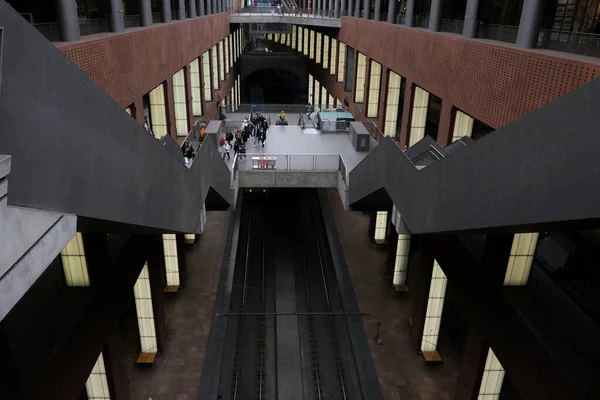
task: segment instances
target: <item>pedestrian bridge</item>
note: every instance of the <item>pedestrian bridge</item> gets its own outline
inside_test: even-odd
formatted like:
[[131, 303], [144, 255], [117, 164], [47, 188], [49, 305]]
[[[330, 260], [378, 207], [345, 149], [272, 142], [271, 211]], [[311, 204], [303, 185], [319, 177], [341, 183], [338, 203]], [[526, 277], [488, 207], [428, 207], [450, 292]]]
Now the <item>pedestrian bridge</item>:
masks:
[[[290, 24], [339, 28], [341, 27], [341, 19], [335, 17], [333, 11], [329, 17], [326, 10], [325, 14], [321, 13], [315, 14], [306, 12], [309, 10], [301, 10], [298, 14], [294, 15], [287, 12], [280, 16], [274, 8], [256, 8], [250, 9], [246, 8], [237, 13], [230, 14], [230, 23], [268, 24]], [[266, 30], [265, 33], [277, 33]]]

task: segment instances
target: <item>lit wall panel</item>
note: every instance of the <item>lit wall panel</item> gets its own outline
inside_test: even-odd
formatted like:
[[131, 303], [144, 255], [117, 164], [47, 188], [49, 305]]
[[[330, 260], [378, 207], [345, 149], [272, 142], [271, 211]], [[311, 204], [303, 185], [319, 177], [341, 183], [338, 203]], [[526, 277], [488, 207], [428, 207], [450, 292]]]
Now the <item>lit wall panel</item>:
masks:
[[316, 45], [315, 62], [317, 63], [321, 63], [322, 51], [322, 34], [319, 32], [317, 32], [316, 35]]
[[236, 80], [237, 88], [237, 99], [238, 107], [241, 103], [241, 96], [240, 83], [241, 79], [239, 73]]
[[355, 102], [360, 103], [364, 102], [364, 91], [366, 75], [366, 71], [367, 59], [365, 55], [357, 51], [358, 56], [357, 67], [356, 79], [355, 94], [354, 98]]
[[86, 382], [85, 386], [88, 400], [111, 400], [107, 377], [105, 365], [102, 352], [100, 354]]
[[320, 104], [323, 109], [326, 109], [327, 107], [327, 96], [328, 96], [326, 88], [323, 86], [321, 86], [321, 91]]
[[208, 50], [202, 55], [203, 69], [204, 96], [206, 102], [212, 101], [212, 86], [211, 75], [210, 58], [210, 54]]
[[315, 31], [311, 30], [310, 29], [309, 44], [309, 57], [312, 61], [315, 57]]
[[163, 244], [165, 264], [166, 276], [166, 282], [167, 286], [174, 286], [178, 287], [180, 284], [180, 280], [178, 258], [176, 236], [175, 234], [163, 234]]
[[379, 100], [381, 80], [382, 66], [378, 63], [374, 61], [371, 61], [370, 75], [368, 104], [367, 109], [367, 118], [373, 118], [377, 117], [378, 112], [379, 108]]
[[384, 135], [394, 137], [396, 134], [398, 121], [397, 120], [399, 107], [401, 107], [400, 102], [402, 77], [392, 71], [389, 72], [388, 82], [387, 101], [385, 118], [384, 123]]
[[223, 42], [224, 44], [224, 59], [225, 73], [228, 74], [229, 72], [230, 66], [229, 47], [229, 41], [228, 37], [226, 37]]
[[429, 92], [417, 86], [415, 89], [413, 102], [411, 126], [409, 141], [409, 147], [413, 145], [424, 138], [429, 98]]
[[385, 242], [386, 238], [387, 223], [388, 211], [378, 211], [376, 215], [376, 219], [375, 228], [374, 238], [376, 242]]
[[329, 50], [330, 44], [330, 40], [329, 36], [325, 35], [323, 35], [323, 47], [322, 60], [322, 64], [323, 68], [327, 70], [329, 68], [330, 52], [330, 48]]
[[303, 53], [304, 34], [304, 30], [302, 27], [298, 27], [298, 51], [299, 53]]
[[148, 265], [145, 264], [134, 286], [134, 293], [136, 309], [141, 346], [141, 352], [146, 353], [156, 353], [158, 348], [157, 343], [151, 292]]
[[295, 25], [292, 26], [291, 46], [294, 51], [297, 47], [297, 26]]
[[339, 42], [339, 53], [337, 56], [338, 60], [337, 73], [337, 81], [339, 82], [343, 82], [344, 80], [345, 67], [346, 51], [346, 46], [343, 42]]
[[309, 41], [309, 30], [306, 28], [304, 28], [304, 31], [303, 38], [304, 36], [303, 52], [304, 55], [307, 56], [309, 55], [309, 48], [310, 50]]
[[228, 37], [228, 45], [229, 63], [229, 67], [232, 68], [233, 68], [234, 62], [233, 49], [234, 45], [231, 33]]
[[211, 50], [212, 58], [212, 68], [213, 86], [213, 90], [216, 90], [215, 91], [219, 89], [219, 73], [218, 52], [217, 45], [214, 45]]
[[86, 287], [90, 286], [89, 274], [83, 242], [81, 233], [78, 232], [61, 251], [61, 260], [62, 262], [66, 285], [70, 287]]
[[338, 49], [337, 44], [337, 40], [331, 37], [330, 63], [330, 74], [336, 76], [336, 72], [338, 61], [337, 62]]
[[505, 370], [490, 347], [487, 355], [486, 362], [478, 396], [478, 400], [499, 400], [505, 374]]
[[194, 116], [202, 116], [201, 86], [200, 65], [199, 59], [194, 59], [190, 64], [190, 82], [192, 102], [192, 112]]
[[453, 131], [452, 142], [456, 141], [465, 136], [471, 137], [474, 123], [474, 119], [468, 115], [458, 110], [457, 109], [455, 116], [454, 127]]
[[312, 75], [310, 74], [309, 73], [308, 86], [308, 102], [311, 104], [315, 104], [314, 101], [314, 92], [313, 94], [314, 87], [313, 89], [314, 83], [314, 79]]
[[188, 130], [187, 110], [186, 99], [186, 90], [185, 83], [184, 70], [183, 68], [172, 76], [173, 99], [174, 107], [174, 112], [177, 136], [183, 137], [187, 136]]
[[539, 233], [523, 233], [521, 234], [515, 234], [514, 237], [507, 267], [504, 283], [505, 286], [523, 286], [527, 285], [535, 252], [537, 245]]
[[409, 255], [410, 250], [410, 246], [411, 234], [399, 234], [398, 238], [395, 261], [393, 280], [393, 285], [403, 285], [406, 283], [406, 279]]
[[421, 351], [436, 351], [440, 328], [446, 290], [447, 284], [447, 278], [436, 260], [434, 264], [429, 294], [425, 321], [423, 335], [421, 345]]
[[151, 128], [154, 133], [155, 137], [159, 139], [167, 135], [167, 126], [166, 107], [164, 89], [164, 85], [162, 83], [149, 93], [150, 111], [150, 120]]

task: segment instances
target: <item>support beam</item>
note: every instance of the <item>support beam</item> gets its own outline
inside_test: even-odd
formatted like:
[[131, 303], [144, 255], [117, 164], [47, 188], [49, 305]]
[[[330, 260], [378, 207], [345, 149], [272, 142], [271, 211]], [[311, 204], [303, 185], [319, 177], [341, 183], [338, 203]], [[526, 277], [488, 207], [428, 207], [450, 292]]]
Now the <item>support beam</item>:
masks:
[[151, 3], [150, 0], [139, 0], [138, 7], [139, 5], [140, 19], [140, 26], [145, 27], [147, 27], [152, 26], [153, 22], [152, 15]]
[[124, 31], [125, 28], [124, 23], [124, 19], [121, 0], [110, 0], [109, 3], [110, 12], [109, 15], [109, 27], [111, 32], [119, 33]]
[[428, 30], [436, 32], [440, 30], [441, 19], [442, 15], [442, 6], [443, 0], [431, 0], [431, 4], [429, 21]]
[[55, 0], [56, 12], [60, 36], [60, 40], [64, 42], [76, 41], [80, 40], [80, 35], [79, 20], [77, 12], [77, 3], [72, 0]]
[[177, 235], [177, 245], [178, 261], [180, 280], [180, 287], [184, 288], [188, 278], [187, 270], [187, 266], [185, 252], [186, 239], [185, 239], [184, 235]]
[[381, 19], [381, 0], [375, 0], [374, 13], [374, 20], [376, 21], [380, 21]]
[[406, 6], [405, 21], [405, 26], [409, 27], [413, 27], [414, 25], [414, 13], [415, 1], [417, 0], [407, 0]]
[[388, 9], [387, 22], [391, 24], [395, 24], [396, 23], [397, 3], [396, 1], [389, 0], [388, 3]]
[[197, 17], [196, 2], [196, 0], [187, 0], [187, 4], [188, 16], [189, 18], [193, 18]]
[[478, 30], [479, 26], [478, 19], [478, 12], [479, 0], [468, 0], [466, 7], [464, 23], [463, 28], [463, 36], [470, 39], [478, 37]]
[[162, 0], [161, 3], [161, 19], [163, 23], [168, 23], [172, 21], [171, 8], [171, 0]]
[[525, 49], [534, 48], [537, 46], [537, 41], [539, 33], [542, 16], [543, 6], [543, 0], [525, 0], [523, 4], [516, 43], [516, 47]]

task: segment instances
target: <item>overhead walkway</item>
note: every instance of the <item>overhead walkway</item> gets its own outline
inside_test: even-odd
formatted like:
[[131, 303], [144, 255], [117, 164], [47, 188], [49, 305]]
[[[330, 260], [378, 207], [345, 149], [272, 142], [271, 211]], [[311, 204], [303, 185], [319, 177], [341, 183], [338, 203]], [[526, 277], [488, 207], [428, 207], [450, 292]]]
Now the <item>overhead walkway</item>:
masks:
[[596, 79], [532, 112], [466, 147], [420, 170], [416, 167], [408, 153], [400, 149], [392, 139], [384, 138], [376, 148], [349, 173], [349, 204], [354, 209], [381, 209], [395, 205], [408, 229], [413, 234], [471, 231], [539, 231], [550, 224], [582, 229], [597, 224], [600, 219], [600, 193], [597, 189], [600, 171], [597, 161], [597, 150], [600, 146], [600, 137], [597, 133], [600, 120], [596, 105], [600, 99], [600, 80]]
[[197, 152], [196, 160], [190, 168], [170, 152], [75, 66], [40, 33], [4, 2], [0, 2], [0, 25], [3, 29], [0, 105], [0, 153], [10, 155], [12, 159], [8, 205], [27, 207], [77, 215], [79, 231], [128, 232], [169, 232], [200, 233], [203, 204], [209, 209], [225, 209], [231, 204], [233, 195], [229, 182], [229, 170], [218, 154], [217, 146], [203, 145]]
[[[292, 24], [312, 26], [341, 28], [341, 19], [335, 16], [332, 11], [331, 15], [320, 13], [310, 13], [305, 9], [299, 9], [297, 15], [286, 10], [283, 16], [279, 14], [276, 8], [254, 7], [248, 7], [241, 10], [237, 13], [230, 14], [230, 23], [237, 23], [266, 24]], [[266, 28], [269, 27], [265, 27], [265, 33], [274, 33]]]

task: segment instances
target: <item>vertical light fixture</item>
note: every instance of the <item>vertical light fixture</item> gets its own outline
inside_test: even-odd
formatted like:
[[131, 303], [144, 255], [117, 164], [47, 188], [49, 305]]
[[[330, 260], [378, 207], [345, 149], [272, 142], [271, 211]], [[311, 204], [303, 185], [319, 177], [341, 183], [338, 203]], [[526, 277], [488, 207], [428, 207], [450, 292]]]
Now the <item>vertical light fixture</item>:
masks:
[[369, 93], [367, 109], [367, 118], [376, 118], [378, 114], [379, 106], [379, 100], [381, 80], [382, 66], [378, 63], [372, 60], [371, 63], [370, 75], [369, 88]]
[[211, 50], [212, 56], [212, 68], [213, 76], [212, 74], [213, 80], [213, 90], [216, 91], [219, 89], [219, 75], [218, 54], [217, 45], [214, 45]]
[[410, 246], [411, 234], [399, 234], [398, 239], [396, 251], [393, 280], [393, 285], [396, 291], [407, 291], [406, 283], [406, 279]]
[[[196, 236], [195, 234], [185, 234], [184, 237], [184, 243], [187, 244], [192, 244], [195, 242]], [[231, 94], [230, 97], [232, 97]]]
[[328, 96], [326, 88], [323, 86], [321, 86], [321, 96], [320, 103], [322, 108], [327, 109], [328, 105], [327, 104], [327, 96]]
[[173, 99], [174, 109], [174, 113], [177, 136], [182, 137], [187, 136], [188, 130], [187, 110], [185, 86], [184, 69], [182, 68], [177, 73], [172, 76]]
[[523, 233], [519, 234], [515, 234], [514, 237], [511, 249], [504, 281], [504, 286], [525, 286], [527, 285], [539, 237], [539, 233]]
[[234, 45], [232, 36], [231, 33], [228, 37], [228, 44], [229, 64], [229, 68], [233, 68], [234, 64], [233, 49]]
[[102, 352], [101, 352], [86, 382], [85, 386], [88, 400], [111, 400], [108, 384], [106, 370]]
[[478, 396], [478, 400], [499, 400], [505, 373], [505, 371], [492, 349], [489, 348]]
[[298, 51], [299, 53], [303, 53], [303, 29], [302, 27], [298, 27]]
[[394, 72], [390, 70], [388, 81], [387, 104], [384, 125], [384, 135], [393, 137], [396, 136], [398, 111], [400, 106], [399, 102], [400, 102], [401, 81], [402, 77]]
[[292, 25], [292, 30], [291, 45], [292, 49], [296, 49], [297, 32], [297, 28], [296, 25]]
[[156, 355], [158, 349], [157, 342], [153, 308], [148, 267], [146, 262], [134, 286], [134, 293], [139, 332], [141, 347], [141, 352], [139, 360], [143, 356]]
[[81, 233], [77, 232], [75, 235], [63, 249], [61, 252], [61, 260], [62, 262], [66, 285], [70, 287], [89, 287], [90, 285], [89, 275], [83, 242]]
[[329, 71], [331, 75], [336, 76], [336, 70], [338, 62], [337, 59], [338, 54], [337, 41], [335, 38], [331, 38], [331, 43], [330, 64], [330, 69]]
[[377, 244], [381, 244], [385, 243], [386, 239], [387, 223], [388, 211], [378, 211], [376, 214], [375, 231], [374, 235], [374, 239]]
[[340, 83], [344, 81], [345, 66], [346, 54], [346, 46], [343, 42], [339, 42], [339, 51], [338, 58], [337, 77], [337, 81], [340, 82]]
[[225, 65], [224, 50], [224, 42], [223, 40], [218, 44], [219, 72], [220, 80], [223, 81], [225, 80], [225, 68], [224, 63]]
[[428, 107], [429, 97], [429, 92], [415, 85], [412, 113], [412, 117], [409, 141], [409, 147], [412, 146], [419, 141], [424, 138]]
[[166, 283], [167, 287], [165, 289], [166, 292], [176, 292], [180, 285], [180, 280], [178, 258], [176, 238], [176, 234], [163, 234], [163, 246], [166, 276]]
[[321, 109], [322, 105], [320, 103], [320, 96], [321, 90], [320, 83], [319, 81], [315, 79], [314, 82], [314, 101], [313, 106], [319, 106]]
[[330, 42], [329, 38], [330, 39], [328, 35], [323, 35], [323, 50], [322, 61], [322, 65], [325, 70], [329, 69], [330, 54], [329, 50]]
[[291, 45], [291, 35], [289, 34], [284, 35], [286, 36], [286, 46], [290, 47]]
[[335, 108], [335, 104], [333, 96], [330, 94], [329, 93], [328, 100], [328, 106], [332, 108]]
[[212, 101], [212, 87], [210, 61], [210, 54], [208, 50], [202, 55], [203, 65], [203, 72], [204, 94], [204, 98], [206, 102]]
[[314, 83], [314, 79], [312, 75], [310, 74], [309, 73], [308, 84], [308, 101], [310, 104], [314, 104], [313, 89]]
[[238, 107], [241, 103], [241, 98], [240, 81], [240, 76], [239, 73], [236, 81], [237, 85], [237, 97]]
[[431, 281], [423, 333], [421, 345], [421, 350], [426, 361], [431, 362], [441, 361], [437, 348], [438, 341], [447, 283], [447, 278], [436, 260], [434, 260], [434, 263]]
[[308, 28], [304, 28], [304, 37], [303, 54], [306, 56], [308, 56], [310, 47], [309, 46], [309, 32]]
[[309, 57], [312, 61], [315, 57], [315, 50], [316, 46], [315, 41], [315, 31], [311, 30], [310, 29], [310, 34], [309, 41], [310, 39], [309, 48]]
[[201, 85], [200, 69], [199, 58], [195, 58], [190, 64], [190, 82], [192, 102], [192, 112], [193, 116], [202, 116]]
[[230, 65], [229, 46], [229, 41], [227, 36], [224, 40], [224, 59], [225, 73], [228, 74], [229, 74]]
[[365, 55], [359, 52], [358, 51], [358, 56], [356, 76], [356, 81], [355, 94], [354, 99], [356, 103], [360, 103], [364, 102], [364, 91], [366, 76], [366, 65], [367, 59]]
[[153, 132], [156, 138], [160, 139], [167, 135], [167, 126], [166, 107], [164, 91], [164, 84], [161, 83], [149, 93], [150, 111], [150, 124]]
[[468, 115], [458, 110], [457, 109], [455, 116], [454, 127], [453, 131], [452, 142], [456, 141], [465, 136], [471, 137], [474, 121], [474, 119]]
[[321, 63], [322, 49], [322, 34], [319, 32], [317, 32], [316, 35], [316, 51], [315, 62], [317, 63]]

